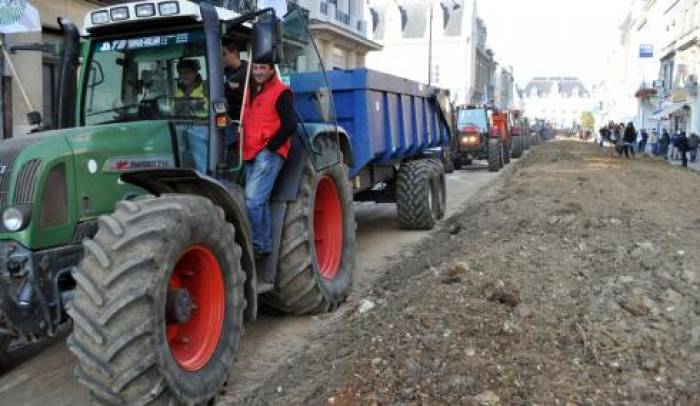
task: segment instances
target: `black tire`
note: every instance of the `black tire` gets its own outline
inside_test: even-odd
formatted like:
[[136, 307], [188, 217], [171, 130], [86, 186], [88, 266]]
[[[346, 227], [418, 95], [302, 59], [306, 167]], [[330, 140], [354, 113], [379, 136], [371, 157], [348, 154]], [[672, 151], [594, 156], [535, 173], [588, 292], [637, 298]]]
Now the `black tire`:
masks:
[[433, 228], [440, 215], [440, 187], [439, 180], [436, 176], [435, 166], [429, 159], [419, 159], [403, 163], [400, 168], [397, 176], [396, 191], [396, 197], [398, 218], [400, 226], [404, 229], [413, 230], [428, 230]]
[[447, 192], [445, 170], [441, 161], [439, 160], [430, 160], [434, 167], [435, 173], [435, 180], [438, 184], [438, 203], [437, 207], [438, 211], [437, 219], [440, 220], [444, 218], [446, 213], [446, 208]]
[[[226, 383], [229, 370], [236, 354], [243, 329], [245, 275], [241, 265], [241, 248], [236, 244], [234, 226], [226, 221], [223, 210], [206, 198], [189, 195], [174, 194], [157, 197], [149, 196], [132, 201], [118, 202], [114, 214], [99, 218], [99, 230], [94, 239], [84, 241], [85, 255], [80, 269], [74, 276], [77, 283], [75, 299], [68, 309], [75, 325], [67, 344], [79, 361], [75, 371], [79, 381], [87, 387], [94, 401], [109, 404], [197, 404], [211, 401]], [[221, 312], [221, 333], [210, 342], [209, 354], [200, 360], [200, 364], [185, 368], [177, 359], [169, 341], [179, 337], [166, 337], [166, 302], [172, 277], [184, 278], [195, 283], [203, 279], [192, 277], [199, 271], [216, 269], [205, 265], [216, 265], [220, 270], [220, 274], [209, 272], [201, 275], [215, 275], [217, 289], [204, 289], [207, 298], [220, 291], [221, 308], [214, 304], [212, 313]], [[206, 304], [195, 296], [191, 303], [201, 306], [193, 314], [198, 315]], [[195, 252], [205, 252], [209, 261], [204, 263]], [[186, 347], [193, 336], [183, 336], [181, 341]], [[174, 275], [175, 268], [186, 271], [186, 276]], [[188, 326], [183, 323], [169, 326], [176, 328]], [[208, 340], [209, 334], [193, 338]], [[179, 262], [190, 261], [192, 251], [197, 262]], [[195, 328], [191, 333], [204, 330]]]
[[453, 173], [456, 169], [453, 158], [452, 153], [449, 149], [444, 149], [442, 163], [445, 173]]
[[7, 356], [10, 344], [13, 338], [13, 337], [8, 335], [0, 334], [0, 366], [4, 364], [7, 360]]
[[[279, 265], [275, 289], [262, 297], [265, 304], [285, 313], [298, 314], [318, 314], [333, 311], [344, 301], [351, 290], [356, 262], [355, 223], [353, 207], [353, 192], [348, 176], [348, 167], [342, 162], [317, 173], [309, 158], [304, 165], [297, 200], [288, 204], [283, 225], [279, 257]], [[342, 212], [342, 244], [340, 261], [331, 280], [324, 276], [318, 260], [314, 222], [315, 204], [320, 183], [323, 178], [334, 183]], [[325, 137], [317, 141], [321, 149], [329, 148], [337, 149], [336, 142]]]
[[514, 158], [519, 158], [522, 156], [524, 149], [524, 136], [520, 135], [513, 138], [512, 145], [511, 157]]
[[455, 170], [459, 170], [463, 169], [464, 165], [464, 161], [461, 157], [457, 156], [453, 158], [453, 165], [455, 169]]
[[504, 165], [506, 165], [510, 163], [511, 159], [511, 155], [512, 141], [508, 142], [510, 143], [504, 144], [503, 145], [503, 159]]
[[501, 141], [497, 139], [489, 139], [488, 142], [487, 148], [488, 170], [491, 172], [497, 172], [501, 169], [502, 165], [502, 154]]
[[523, 151], [525, 151], [529, 150], [531, 141], [530, 140], [530, 134], [525, 134], [527, 135], [523, 135]]

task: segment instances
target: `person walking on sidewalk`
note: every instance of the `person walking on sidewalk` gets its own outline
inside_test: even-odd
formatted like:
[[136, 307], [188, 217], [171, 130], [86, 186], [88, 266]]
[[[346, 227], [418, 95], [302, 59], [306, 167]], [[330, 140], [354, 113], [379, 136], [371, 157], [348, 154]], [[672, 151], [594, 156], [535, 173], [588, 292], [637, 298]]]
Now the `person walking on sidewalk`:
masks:
[[640, 133], [640, 136], [638, 144], [638, 152], [641, 156], [645, 153], [647, 142], [649, 137], [648, 133], [646, 129], [642, 129]]
[[651, 145], [651, 152], [652, 156], [658, 156], [658, 151], [659, 137], [657, 132], [655, 129], [653, 130], [649, 140]]
[[683, 131], [678, 138], [676, 146], [682, 162], [683, 167], [688, 167], [688, 160], [687, 153], [689, 149], [689, 144], [688, 139]]
[[611, 122], [609, 125], [608, 140], [607, 139], [609, 159], [614, 159], [614, 153], [617, 148], [618, 142], [620, 142], [621, 138], [619, 126]]
[[622, 147], [622, 151], [619, 154], [621, 158], [623, 151], [626, 158], [629, 159], [631, 154], [633, 159], [635, 157], [634, 146], [636, 139], [636, 131], [634, 127], [632, 122], [629, 122], [624, 130]]
[[690, 161], [690, 162], [695, 163], [697, 159], [698, 149], [700, 145], [700, 137], [695, 133], [691, 133], [691, 134], [688, 138]]
[[668, 151], [670, 143], [670, 137], [668, 131], [665, 129], [663, 129], [659, 144], [659, 155], [663, 157], [664, 160], [667, 160]]

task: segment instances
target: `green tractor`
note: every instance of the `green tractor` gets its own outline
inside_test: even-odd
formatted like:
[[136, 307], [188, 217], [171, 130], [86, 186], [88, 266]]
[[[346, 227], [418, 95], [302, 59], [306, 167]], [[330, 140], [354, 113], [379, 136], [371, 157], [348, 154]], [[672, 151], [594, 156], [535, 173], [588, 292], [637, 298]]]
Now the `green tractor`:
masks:
[[[271, 9], [241, 13], [207, 4], [171, 0], [121, 4], [96, 10], [87, 15], [81, 38], [74, 24], [61, 19], [65, 40], [61, 76], [58, 129], [0, 142], [0, 343], [2, 352], [17, 337], [38, 338], [55, 335], [62, 325], [74, 324], [67, 344], [78, 360], [76, 374], [95, 402], [111, 404], [174, 403], [196, 404], [210, 402], [225, 384], [239, 344], [244, 322], [256, 318], [259, 297], [268, 305], [288, 314], [328, 313], [344, 301], [350, 289], [355, 265], [355, 233], [347, 135], [334, 123], [332, 103], [322, 102], [330, 94], [323, 66], [301, 11], [290, 11], [281, 22]], [[296, 73], [316, 82], [320, 122], [301, 123], [287, 162], [280, 173], [272, 201], [273, 254], [256, 261], [244, 201], [241, 150], [224, 144], [223, 128], [230, 121], [224, 96], [221, 39], [225, 35], [247, 45], [247, 55], [269, 55], [277, 64], [283, 80]], [[204, 101], [176, 97], [177, 65], [183, 60], [196, 60], [208, 95]], [[196, 170], [197, 148], [204, 146], [205, 171]], [[204, 135], [205, 144], [197, 144], [194, 135]]]

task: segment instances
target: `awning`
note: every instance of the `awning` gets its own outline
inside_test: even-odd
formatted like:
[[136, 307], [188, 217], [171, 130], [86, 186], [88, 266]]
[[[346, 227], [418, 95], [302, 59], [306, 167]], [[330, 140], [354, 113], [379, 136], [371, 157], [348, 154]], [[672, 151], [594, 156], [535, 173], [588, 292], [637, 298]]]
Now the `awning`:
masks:
[[672, 114], [680, 110], [685, 107], [689, 107], [688, 103], [673, 103], [661, 109], [657, 109], [652, 116], [651, 119], [656, 120], [661, 120], [666, 119]]

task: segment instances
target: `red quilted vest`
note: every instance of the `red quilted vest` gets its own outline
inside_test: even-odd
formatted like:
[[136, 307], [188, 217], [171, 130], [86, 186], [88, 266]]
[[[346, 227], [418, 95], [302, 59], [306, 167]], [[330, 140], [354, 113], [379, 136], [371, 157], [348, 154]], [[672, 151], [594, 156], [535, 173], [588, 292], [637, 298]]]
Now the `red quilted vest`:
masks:
[[[251, 103], [250, 100], [250, 90], [246, 98], [246, 103], [243, 118], [243, 159], [247, 161], [254, 159], [259, 152], [264, 149], [267, 144], [275, 135], [281, 127], [280, 119], [276, 110], [276, 103], [278, 98], [284, 91], [290, 89], [286, 85], [282, 83], [276, 75], [264, 84], [261, 92], [259, 92]], [[291, 143], [288, 138], [276, 152], [286, 159], [288, 155]]]

